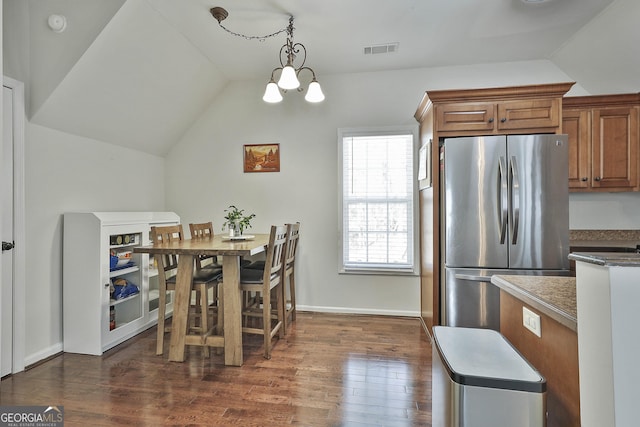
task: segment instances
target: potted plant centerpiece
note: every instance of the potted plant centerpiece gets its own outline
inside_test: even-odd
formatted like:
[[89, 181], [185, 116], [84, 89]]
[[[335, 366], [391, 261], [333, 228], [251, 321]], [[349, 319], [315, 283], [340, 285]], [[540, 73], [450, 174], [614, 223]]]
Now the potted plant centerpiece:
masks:
[[251, 221], [255, 216], [255, 214], [245, 215], [244, 210], [242, 209], [238, 209], [236, 206], [232, 205], [223, 211], [227, 214], [224, 217], [225, 221], [222, 227], [223, 231], [227, 227], [229, 231], [229, 237], [234, 237], [241, 236], [246, 228], [251, 228]]

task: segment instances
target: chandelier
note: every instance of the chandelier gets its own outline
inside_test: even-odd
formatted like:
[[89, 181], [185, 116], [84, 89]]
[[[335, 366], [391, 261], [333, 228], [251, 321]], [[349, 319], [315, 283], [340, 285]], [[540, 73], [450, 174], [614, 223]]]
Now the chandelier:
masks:
[[[294, 89], [299, 92], [305, 90], [301, 87], [299, 76], [303, 71], [311, 73], [311, 79], [304, 99], [309, 102], [315, 103], [323, 101], [325, 97], [319, 84], [316, 78], [315, 72], [310, 67], [305, 66], [307, 53], [306, 48], [302, 43], [294, 43], [293, 38], [294, 24], [294, 17], [290, 15], [288, 27], [268, 35], [262, 36], [248, 36], [231, 31], [222, 25], [221, 21], [228, 17], [228, 13], [223, 7], [215, 7], [210, 9], [210, 13], [218, 22], [219, 26], [232, 35], [242, 37], [246, 39], [257, 39], [262, 41], [268, 38], [273, 37], [285, 32], [287, 33], [286, 43], [280, 49], [279, 58], [280, 66], [273, 69], [263, 97], [264, 101], [270, 103], [276, 103], [283, 100], [282, 93]], [[279, 72], [279, 76], [276, 84], [276, 77]]]

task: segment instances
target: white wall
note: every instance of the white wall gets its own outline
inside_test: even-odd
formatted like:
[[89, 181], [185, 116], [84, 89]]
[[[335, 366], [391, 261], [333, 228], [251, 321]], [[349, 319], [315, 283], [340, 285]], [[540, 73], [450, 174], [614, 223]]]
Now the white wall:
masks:
[[[27, 261], [26, 284], [26, 366], [62, 350], [62, 249], [63, 213], [70, 211], [164, 211], [164, 162], [162, 158], [27, 123], [25, 150], [26, 245]], [[71, 301], [79, 304], [83, 301]]]
[[619, 230], [629, 230], [640, 229], [640, 193], [574, 193], [570, 195], [570, 229]]
[[[167, 157], [167, 209], [177, 212], [184, 222], [212, 220], [219, 231], [224, 208], [232, 203], [257, 215], [254, 230], [265, 231], [270, 224], [301, 221], [301, 233], [296, 297], [301, 308], [324, 311], [419, 315], [419, 278], [338, 274], [337, 129], [343, 127], [382, 126], [416, 124], [413, 115], [425, 90], [501, 86], [573, 81], [549, 61], [530, 62], [327, 76], [319, 76], [327, 99], [319, 106], [305, 103], [301, 94], [289, 92], [281, 104], [269, 105], [260, 101], [267, 81], [234, 83], [229, 85]], [[243, 144], [281, 143], [281, 173], [244, 174], [242, 170]], [[576, 95], [585, 93], [578, 87], [574, 91]]]

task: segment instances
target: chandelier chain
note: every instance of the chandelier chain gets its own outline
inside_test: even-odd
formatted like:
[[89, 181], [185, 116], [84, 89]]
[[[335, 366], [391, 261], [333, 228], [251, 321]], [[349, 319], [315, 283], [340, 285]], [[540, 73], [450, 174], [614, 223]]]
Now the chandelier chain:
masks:
[[294, 27], [293, 26], [293, 16], [290, 16], [289, 21], [289, 25], [286, 27], [273, 33], [262, 36], [251, 36], [243, 34], [230, 30], [223, 25], [219, 21], [219, 26], [227, 32], [235, 36], [243, 38], [247, 40], [258, 40], [262, 42], [269, 38], [271, 38], [285, 32], [292, 37]]

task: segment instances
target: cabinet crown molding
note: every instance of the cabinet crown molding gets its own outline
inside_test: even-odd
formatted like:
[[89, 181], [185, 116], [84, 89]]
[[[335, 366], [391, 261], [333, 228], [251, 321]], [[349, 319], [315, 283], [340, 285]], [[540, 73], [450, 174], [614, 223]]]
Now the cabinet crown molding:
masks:
[[563, 98], [563, 108], [590, 107], [600, 107], [628, 105], [640, 105], [640, 93], [630, 93], [626, 94], [617, 94], [595, 95], [585, 96], [567, 97]]
[[478, 100], [496, 100], [500, 101], [512, 99], [534, 98], [564, 96], [576, 82], [568, 82], [566, 83], [560, 83], [518, 86], [490, 88], [470, 89], [438, 90], [426, 92], [429, 98], [433, 103], [446, 102], [468, 102]]

